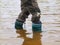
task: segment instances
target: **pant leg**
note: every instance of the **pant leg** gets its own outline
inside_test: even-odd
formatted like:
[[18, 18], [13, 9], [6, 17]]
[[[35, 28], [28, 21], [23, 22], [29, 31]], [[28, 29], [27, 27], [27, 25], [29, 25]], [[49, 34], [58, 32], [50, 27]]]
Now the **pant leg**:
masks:
[[23, 22], [24, 23], [26, 19], [26, 17], [27, 19], [29, 14], [31, 14], [27, 11], [29, 10], [23, 9], [21, 13], [19, 14], [18, 19], [18, 20]]
[[32, 17], [31, 21], [34, 23], [40, 23], [40, 13], [39, 15], [37, 11], [36, 13], [33, 14]]
[[39, 8], [38, 7], [36, 8], [32, 7], [31, 6], [29, 10], [32, 15], [32, 17], [31, 21], [34, 23], [39, 23], [40, 21], [40, 15], [41, 13]]
[[[34, 12], [31, 12], [32, 15], [32, 18], [31, 21], [32, 21], [32, 30], [33, 32], [43, 32], [41, 31], [42, 30], [42, 24], [40, 20], [40, 14], [41, 12], [37, 11], [36, 9], [35, 10], [34, 9], [32, 11], [34, 10]], [[36, 11], [35, 10], [36, 10]]]

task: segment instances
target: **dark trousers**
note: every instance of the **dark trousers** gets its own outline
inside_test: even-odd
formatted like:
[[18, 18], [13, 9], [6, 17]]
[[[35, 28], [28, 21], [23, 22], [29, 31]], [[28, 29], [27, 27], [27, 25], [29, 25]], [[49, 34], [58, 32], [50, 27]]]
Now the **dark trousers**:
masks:
[[32, 19], [30, 20], [34, 23], [38, 23], [40, 19], [40, 15], [37, 13], [40, 13], [40, 10], [38, 6], [37, 8], [30, 6], [26, 7], [25, 7], [21, 9], [21, 12], [18, 17], [18, 20], [24, 22], [26, 21], [26, 18], [28, 18], [29, 14], [32, 14]]

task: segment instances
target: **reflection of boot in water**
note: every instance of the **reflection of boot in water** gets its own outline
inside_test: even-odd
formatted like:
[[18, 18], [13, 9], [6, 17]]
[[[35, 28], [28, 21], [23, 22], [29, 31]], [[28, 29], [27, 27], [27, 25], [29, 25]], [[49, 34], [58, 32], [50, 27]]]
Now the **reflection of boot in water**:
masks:
[[32, 39], [28, 38], [25, 38], [25, 39], [23, 43], [23, 45], [42, 45], [41, 42], [41, 34], [38, 32], [33, 32], [33, 38]]
[[25, 39], [26, 39], [26, 35], [31, 33], [26, 33], [26, 30], [16, 30], [16, 34], [17, 33], [20, 35], [17, 37], [21, 38], [21, 37]]
[[41, 37], [42, 37], [41, 33], [37, 32], [33, 32], [33, 45], [42, 45], [41, 41]]
[[15, 32], [19, 34], [18, 38], [19, 37], [20, 38], [21, 37], [25, 38], [26, 36], [26, 30], [18, 30]]
[[33, 32], [33, 38], [29, 38], [25, 36], [30, 33], [26, 33], [26, 30], [17, 30], [16, 33], [20, 34], [19, 38], [21, 38], [21, 36], [24, 40], [23, 44], [21, 45], [42, 45], [41, 42], [41, 36], [40, 32]]

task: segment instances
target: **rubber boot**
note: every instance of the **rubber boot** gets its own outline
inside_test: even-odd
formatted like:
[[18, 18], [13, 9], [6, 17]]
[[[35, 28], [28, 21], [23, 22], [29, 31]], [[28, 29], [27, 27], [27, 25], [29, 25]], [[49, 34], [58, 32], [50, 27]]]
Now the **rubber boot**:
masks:
[[23, 29], [23, 22], [16, 20], [15, 25], [15, 29]]
[[32, 28], [33, 32], [42, 32], [42, 23], [40, 22], [38, 23], [32, 23]]

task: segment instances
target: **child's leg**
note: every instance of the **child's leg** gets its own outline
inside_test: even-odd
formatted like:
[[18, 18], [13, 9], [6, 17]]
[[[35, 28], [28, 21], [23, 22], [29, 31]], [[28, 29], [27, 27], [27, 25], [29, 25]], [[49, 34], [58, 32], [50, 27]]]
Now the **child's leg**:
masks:
[[[32, 15], [32, 21], [31, 19], [32, 23], [32, 30], [34, 31], [41, 32], [41, 29], [42, 25], [40, 24], [42, 24], [40, 20], [40, 13], [42, 13], [38, 11], [39, 9], [40, 8], [34, 9], [33, 7], [30, 11]], [[37, 9], [38, 9], [38, 10], [37, 11]]]
[[32, 30], [37, 32], [41, 32], [41, 30], [42, 24], [40, 20], [40, 16], [39, 15], [35, 13], [36, 14], [32, 15]]
[[31, 19], [32, 22], [37, 24], [40, 23], [40, 13], [36, 12], [37, 13], [33, 13], [32, 16], [32, 21]]
[[29, 12], [27, 10], [23, 10], [18, 17], [18, 20], [23, 22], [23, 24], [26, 20], [27, 17], [28, 19]]
[[18, 17], [18, 18], [15, 23], [15, 28], [18, 29], [23, 29], [23, 24], [28, 16], [29, 14], [29, 12], [28, 11], [24, 9], [23, 11], [22, 9], [22, 11]]

